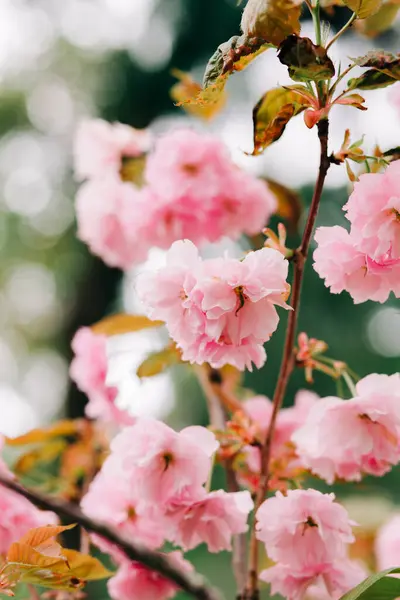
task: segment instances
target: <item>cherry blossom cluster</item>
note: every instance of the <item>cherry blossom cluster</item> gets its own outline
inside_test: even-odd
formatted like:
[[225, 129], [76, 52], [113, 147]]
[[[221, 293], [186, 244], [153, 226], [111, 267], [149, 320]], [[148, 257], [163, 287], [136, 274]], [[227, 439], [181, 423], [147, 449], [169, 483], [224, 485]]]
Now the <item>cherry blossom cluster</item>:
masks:
[[[139, 131], [122, 124], [110, 124], [101, 120], [83, 121], [77, 133], [75, 147], [75, 171], [78, 178], [88, 180], [80, 187], [76, 200], [78, 235], [90, 248], [93, 253], [99, 255], [107, 264], [125, 269], [144, 260], [151, 246], [166, 249], [176, 240], [186, 238], [197, 244], [217, 241], [226, 236], [236, 240], [241, 234], [255, 235], [261, 231], [277, 208], [277, 202], [265, 183], [240, 169], [233, 163], [223, 143], [211, 135], [198, 133], [189, 129], [176, 130], [159, 137], [150, 153], [151, 137], [146, 131]], [[129, 167], [136, 160], [147, 160], [143, 176], [144, 182], [140, 187], [130, 180]]]
[[343, 227], [320, 227], [314, 236], [318, 246], [314, 253], [314, 268], [330, 288], [332, 293], [339, 293], [346, 289], [357, 304], [370, 300], [382, 303], [386, 301], [391, 292], [400, 298], [400, 161], [394, 161], [389, 165], [384, 173], [368, 173], [361, 175], [344, 209], [351, 226], [349, 234]]
[[257, 536], [260, 541], [264, 542], [267, 554], [276, 564], [261, 572], [260, 578], [271, 584], [272, 595], [278, 593], [290, 600], [300, 600], [306, 596], [311, 597], [338, 599], [347, 591], [362, 581], [366, 575], [365, 569], [348, 558], [348, 545], [354, 541], [352, 530], [354, 523], [350, 520], [346, 510], [336, 502], [334, 494], [325, 494], [313, 489], [305, 490], [289, 490], [285, 496], [279, 492], [273, 497], [266, 500], [257, 511]]
[[181, 350], [183, 360], [199, 364], [206, 362], [215, 368], [230, 364], [242, 370], [247, 367], [251, 371], [253, 362], [258, 369], [265, 363], [266, 355], [263, 345], [271, 336], [278, 326], [279, 318], [276, 306], [287, 308], [286, 301], [290, 288], [286, 281], [288, 270], [288, 262], [278, 251], [268, 248], [248, 253], [243, 260], [226, 257], [202, 260], [195, 245], [187, 240], [173, 243], [166, 257], [166, 265], [157, 272], [142, 272], [137, 279], [137, 290], [150, 318], [165, 321], [170, 335]]
[[336, 478], [348, 481], [360, 481], [364, 474], [381, 476], [400, 462], [400, 374], [389, 375], [371, 374], [358, 382], [355, 389], [356, 395], [348, 401], [335, 397], [324, 398], [315, 403], [309, 412], [304, 424], [291, 436], [303, 465], [331, 485]]
[[[151, 548], [160, 548], [167, 540], [186, 552], [204, 542], [211, 553], [231, 549], [232, 535], [246, 532], [248, 515], [254, 506], [249, 491], [230, 493], [221, 490], [209, 492], [206, 485], [211, 475], [214, 454], [218, 447], [215, 436], [205, 428], [193, 426], [177, 432], [162, 422], [147, 418], [139, 418], [133, 426], [126, 428], [115, 437], [111, 445], [111, 452], [82, 501], [82, 508], [90, 517], [114, 527], [126, 536]], [[120, 568], [116, 576], [109, 581], [109, 590], [111, 597], [120, 600], [136, 597], [162, 600], [173, 596], [177, 589], [162, 578], [136, 563], [131, 563], [112, 552]], [[171, 556], [182, 562], [182, 556], [175, 551]]]
[[89, 401], [85, 407], [86, 417], [125, 426], [133, 423], [133, 419], [127, 411], [118, 408], [115, 403], [118, 392], [117, 388], [107, 385], [106, 381], [108, 365], [106, 351], [106, 335], [96, 334], [88, 327], [83, 327], [77, 331], [72, 341], [72, 349], [75, 355], [70, 366], [70, 376], [77, 385], [79, 389], [87, 395]]

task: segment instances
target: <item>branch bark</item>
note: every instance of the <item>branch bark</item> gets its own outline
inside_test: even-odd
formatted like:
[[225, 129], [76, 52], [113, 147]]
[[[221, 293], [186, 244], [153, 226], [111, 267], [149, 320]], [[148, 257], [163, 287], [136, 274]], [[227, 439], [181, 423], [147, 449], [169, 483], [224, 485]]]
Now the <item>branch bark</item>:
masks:
[[35, 491], [26, 489], [15, 481], [0, 476], [0, 484], [24, 497], [41, 509], [53, 511], [62, 518], [70, 522], [74, 522], [91, 532], [99, 535], [120, 548], [130, 560], [138, 562], [160, 574], [174, 583], [192, 597], [198, 600], [222, 600], [220, 593], [206, 584], [201, 576], [195, 573], [182, 572], [173, 565], [169, 559], [158, 552], [152, 551], [140, 545], [132, 543], [107, 526], [91, 520], [76, 506], [63, 501], [45, 496]]
[[[269, 429], [261, 453], [261, 471], [260, 482], [255, 505], [255, 513], [263, 501], [268, 491], [270, 472], [271, 451], [276, 425], [277, 417], [282, 405], [289, 379], [294, 367], [294, 350], [298, 316], [299, 312], [304, 269], [317, 216], [323, 188], [330, 163], [328, 155], [328, 140], [329, 124], [327, 119], [318, 122], [318, 134], [320, 142], [320, 166], [307, 221], [300, 246], [296, 251], [293, 260], [294, 270], [291, 299], [291, 310], [289, 314], [282, 360], [278, 379], [273, 398], [273, 409]], [[258, 581], [258, 542], [256, 535], [254, 520], [250, 544], [250, 553], [248, 579], [246, 588], [243, 593], [241, 600], [259, 600]]]

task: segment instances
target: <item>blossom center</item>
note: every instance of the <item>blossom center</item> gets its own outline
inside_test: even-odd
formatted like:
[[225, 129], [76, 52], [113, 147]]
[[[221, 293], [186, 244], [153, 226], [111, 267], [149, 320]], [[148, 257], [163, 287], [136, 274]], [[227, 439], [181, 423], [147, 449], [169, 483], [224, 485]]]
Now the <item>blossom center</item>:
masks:
[[133, 506], [129, 506], [127, 510], [127, 516], [128, 520], [132, 521], [136, 519], [136, 512]]
[[238, 308], [236, 310], [235, 315], [239, 314], [238, 313], [243, 307], [245, 303], [246, 298], [247, 298], [244, 292], [244, 287], [241, 285], [234, 288], [234, 291], [238, 298], [239, 302]]
[[164, 464], [164, 471], [166, 471], [169, 467], [171, 463], [172, 463], [174, 458], [171, 452], [165, 452], [162, 456], [162, 460]]
[[195, 164], [192, 163], [182, 164], [182, 170], [187, 174], [192, 176], [196, 175], [199, 171], [199, 166]]

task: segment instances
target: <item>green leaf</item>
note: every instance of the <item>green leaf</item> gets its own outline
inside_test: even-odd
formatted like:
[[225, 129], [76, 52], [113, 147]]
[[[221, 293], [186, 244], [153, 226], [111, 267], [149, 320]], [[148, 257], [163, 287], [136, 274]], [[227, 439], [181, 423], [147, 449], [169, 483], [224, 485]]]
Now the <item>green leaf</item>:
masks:
[[307, 99], [308, 91], [302, 86], [289, 86], [287, 87], [275, 88], [267, 92], [261, 99], [255, 107], [253, 111], [254, 135], [254, 148], [253, 155], [260, 154], [270, 145], [281, 137], [287, 124], [291, 118], [303, 111], [311, 102]]
[[392, 568], [372, 575], [358, 585], [339, 599], [342, 600], [396, 600], [400, 595], [400, 579], [387, 576], [396, 573], [400, 573], [400, 568]]
[[323, 47], [316, 45], [308, 38], [301, 38], [294, 34], [284, 40], [280, 46], [278, 56], [280, 62], [288, 67], [289, 74], [292, 79], [296, 81], [319, 81], [329, 79], [334, 76], [335, 72], [334, 66], [326, 51]]
[[242, 30], [247, 39], [258, 38], [277, 46], [287, 37], [292, 34], [300, 34], [300, 28], [301, 3], [293, 0], [249, 0], [244, 10], [241, 23]]
[[375, 13], [380, 9], [383, 0], [343, 0], [344, 4], [354, 12], [356, 13], [359, 19], [364, 19]]
[[395, 55], [383, 50], [376, 50], [368, 53], [364, 56], [352, 59], [357, 66], [364, 67], [372, 67], [358, 78], [349, 79], [348, 83], [349, 89], [375, 89], [389, 86], [400, 80], [400, 53]]
[[203, 88], [193, 97], [188, 97], [177, 103], [178, 106], [192, 105], [204, 107], [208, 105], [217, 104], [221, 103], [221, 98], [223, 98], [224, 90], [228, 79], [234, 72], [243, 70], [259, 55], [272, 46], [262, 40], [255, 40], [247, 41], [244, 36], [234, 36], [229, 40], [221, 44], [208, 62], [203, 79]]
[[367, 37], [372, 38], [377, 36], [389, 29], [393, 24], [397, 16], [397, 14], [400, 8], [400, 3], [392, 2], [389, 1], [384, 3], [376, 13], [363, 20], [356, 21], [355, 26], [358, 32], [359, 32]]
[[137, 370], [138, 377], [151, 377], [159, 374], [163, 372], [168, 368], [181, 362], [181, 354], [174, 343], [172, 343], [161, 351], [150, 354], [140, 365]]

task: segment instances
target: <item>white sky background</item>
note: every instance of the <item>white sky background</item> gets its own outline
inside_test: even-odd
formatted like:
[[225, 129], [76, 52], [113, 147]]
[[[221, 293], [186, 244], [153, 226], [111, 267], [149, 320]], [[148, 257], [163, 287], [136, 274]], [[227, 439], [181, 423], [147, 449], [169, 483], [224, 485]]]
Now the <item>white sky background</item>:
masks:
[[[169, 59], [173, 49], [174, 33], [180, 15], [179, 6], [185, 6], [185, 0], [176, 0], [176, 9], [164, 18], [159, 16], [150, 23], [154, 0], [0, 0], [0, 94], [23, 91], [31, 127], [23, 131], [13, 131], [0, 141], [0, 211], [11, 212], [20, 218], [20, 236], [24, 244], [50, 251], [56, 240], [69, 228], [74, 217], [71, 201], [63, 191], [63, 183], [71, 164], [71, 135], [81, 116], [96, 116], [96, 69], [88, 66], [102, 61], [113, 50], [125, 48], [140, 65], [149, 71], [160, 69]], [[63, 298], [54, 273], [44, 264], [13, 261], [4, 275], [0, 291], [0, 409], [3, 415], [0, 432], [14, 435], [56, 415], [62, 407], [68, 383], [68, 365], [53, 348], [46, 348], [46, 337], [60, 329], [63, 323]], [[256, 173], [269, 175], [295, 187], [313, 181], [317, 169], [318, 143], [315, 130], [307, 130], [300, 115], [290, 123], [283, 137], [261, 157], [251, 159], [242, 152], [251, 150], [251, 110], [264, 91], [279, 84], [290, 82], [286, 68], [278, 62], [274, 50], [269, 50], [252, 64], [245, 72], [232, 77], [228, 86], [230, 96], [227, 108], [211, 125], [212, 130], [224, 139], [237, 163]], [[110, 381], [119, 382], [121, 390], [119, 401], [123, 406], [130, 405], [133, 412], [143, 411], [143, 406], [163, 415], [173, 404], [173, 394], [168, 375], [144, 383], [139, 382], [133, 373], [143, 357], [143, 352], [160, 346], [160, 341], [152, 332], [151, 336], [130, 336], [121, 343], [123, 359], [115, 344], [110, 347]], [[396, 145], [400, 138], [400, 114], [389, 104], [388, 89], [364, 94], [370, 110], [362, 112], [346, 107], [335, 108], [331, 116], [331, 149], [339, 149], [345, 128], [350, 127], [355, 140], [364, 134], [369, 149], [378, 141], [384, 149]], [[387, 327], [393, 316], [378, 306], [367, 331], [376, 341], [376, 351], [388, 356], [399, 355], [398, 332], [400, 327]], [[335, 62], [362, 54], [370, 48], [370, 42], [351, 33], [339, 41], [333, 52]], [[156, 132], [181, 124], [203, 127], [177, 110], [175, 114], [152, 124]], [[331, 168], [327, 185], [335, 186], [347, 183], [344, 168]], [[127, 278], [124, 294], [126, 309], [135, 307], [133, 275]], [[44, 341], [42, 350], [30, 350], [28, 341], [29, 337]], [[0, 251], [7, 243], [7, 234], [0, 219]], [[78, 55], [69, 56], [60, 40], [76, 47]], [[200, 80], [204, 67], [203, 63], [195, 68], [194, 75]], [[311, 27], [306, 23], [302, 33], [312, 37]], [[152, 259], [155, 265], [162, 255], [155, 253]], [[386, 332], [384, 341], [378, 339], [381, 330]]]

